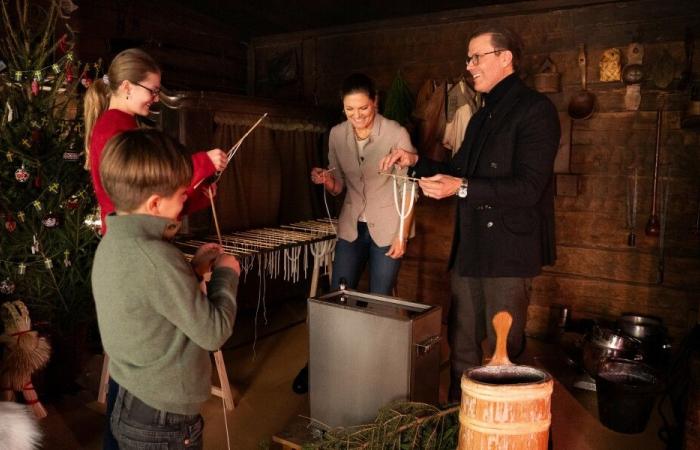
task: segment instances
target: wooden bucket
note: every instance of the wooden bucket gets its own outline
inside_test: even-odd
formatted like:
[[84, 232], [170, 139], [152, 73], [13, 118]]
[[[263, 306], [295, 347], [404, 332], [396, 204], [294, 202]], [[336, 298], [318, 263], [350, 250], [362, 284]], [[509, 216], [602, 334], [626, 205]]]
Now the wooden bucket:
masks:
[[532, 367], [512, 364], [507, 357], [506, 340], [513, 318], [503, 310], [494, 316], [493, 322], [497, 338], [496, 352], [488, 365], [465, 371], [461, 381], [462, 397], [459, 417], [460, 423], [459, 450], [547, 450], [551, 417], [551, 397], [553, 386], [552, 377], [545, 371]]

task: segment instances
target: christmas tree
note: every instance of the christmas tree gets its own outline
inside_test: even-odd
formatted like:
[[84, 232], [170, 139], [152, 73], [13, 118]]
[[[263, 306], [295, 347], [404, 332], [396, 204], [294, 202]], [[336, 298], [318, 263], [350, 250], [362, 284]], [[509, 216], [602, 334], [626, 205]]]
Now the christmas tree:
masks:
[[[30, 0], [1, 1], [2, 25], [0, 48], [0, 197], [0, 302], [17, 299], [24, 301], [36, 323], [44, 322], [53, 334], [70, 333], [76, 325], [88, 323], [94, 316], [90, 279], [91, 264], [98, 237], [90, 221], [94, 219], [94, 202], [89, 174], [84, 168], [83, 140], [80, 93], [98, 69], [93, 65], [84, 68], [74, 59], [71, 29], [60, 18], [65, 12], [57, 0], [38, 2]], [[65, 27], [66, 33], [57, 31], [58, 25]]]

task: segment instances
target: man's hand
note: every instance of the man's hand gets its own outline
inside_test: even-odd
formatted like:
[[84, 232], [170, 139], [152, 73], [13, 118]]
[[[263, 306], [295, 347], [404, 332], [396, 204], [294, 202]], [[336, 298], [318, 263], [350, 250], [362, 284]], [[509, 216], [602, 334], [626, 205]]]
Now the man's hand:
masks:
[[440, 199], [455, 195], [462, 183], [462, 179], [442, 174], [438, 174], [431, 177], [423, 178], [420, 179], [419, 184], [425, 196], [437, 199]]
[[206, 152], [208, 156], [215, 168], [216, 172], [222, 172], [226, 167], [228, 163], [227, 155], [222, 149], [216, 148]]
[[388, 155], [384, 156], [380, 161], [379, 170], [383, 172], [389, 172], [394, 165], [398, 165], [401, 169], [415, 165], [418, 161], [418, 155], [395, 146]]
[[332, 169], [326, 169], [315, 167], [311, 171], [311, 181], [315, 184], [323, 184], [325, 189], [334, 194], [336, 184], [335, 179], [332, 173]]

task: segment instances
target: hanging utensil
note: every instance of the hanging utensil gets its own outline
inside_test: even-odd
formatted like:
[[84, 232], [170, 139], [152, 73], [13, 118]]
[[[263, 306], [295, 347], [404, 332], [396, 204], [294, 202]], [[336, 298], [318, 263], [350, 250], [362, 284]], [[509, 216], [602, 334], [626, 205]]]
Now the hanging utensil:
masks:
[[631, 247], [636, 247], [636, 221], [637, 209], [638, 187], [638, 170], [635, 166], [633, 178], [632, 187], [630, 190], [630, 183], [628, 178], [627, 183], [627, 194], [626, 198], [627, 202], [627, 208], [628, 218], [627, 223], [629, 231], [627, 245]]
[[652, 200], [650, 216], [645, 228], [645, 232], [647, 236], [658, 236], [660, 231], [660, 226], [657, 209], [657, 199], [658, 177], [660, 154], [660, 142], [663, 107], [661, 105], [657, 111], [656, 138], [656, 143], [654, 165], [652, 191]]
[[644, 53], [642, 44], [637, 43], [633, 43], [628, 46], [627, 53], [627, 59], [628, 63], [624, 68], [622, 74], [622, 81], [626, 84], [625, 105], [626, 110], [630, 111], [634, 111], [638, 110], [641, 102], [641, 83], [644, 76], [642, 62]]
[[586, 61], [585, 45], [580, 43], [579, 50], [578, 62], [581, 75], [582, 90], [575, 94], [571, 99], [568, 108], [569, 116], [574, 119], [586, 119], [590, 117], [595, 109], [596, 99], [594, 94], [587, 90], [586, 75], [587, 70]]

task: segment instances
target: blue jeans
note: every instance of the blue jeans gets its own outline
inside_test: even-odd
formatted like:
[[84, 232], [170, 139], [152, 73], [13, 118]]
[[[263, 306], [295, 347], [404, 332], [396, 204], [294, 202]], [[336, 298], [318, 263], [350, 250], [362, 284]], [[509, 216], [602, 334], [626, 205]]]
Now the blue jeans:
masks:
[[121, 450], [201, 450], [203, 446], [202, 432], [203, 428], [203, 420], [201, 414], [187, 415], [172, 413], [155, 409], [147, 405], [120, 386], [115, 402], [111, 418], [111, 428]]
[[355, 289], [366, 264], [369, 262], [369, 292], [390, 296], [400, 267], [401, 259], [394, 259], [385, 255], [391, 246], [378, 247], [371, 238], [367, 224], [359, 221], [357, 225], [358, 235], [357, 240], [350, 242], [339, 238], [336, 245], [331, 286], [331, 290], [337, 290], [341, 279], [345, 280], [348, 288]]
[[103, 439], [103, 450], [119, 450], [118, 444], [114, 436], [111, 431], [111, 417], [119, 390], [119, 386], [110, 376], [108, 386], [108, 390], [106, 398], [106, 424]]

